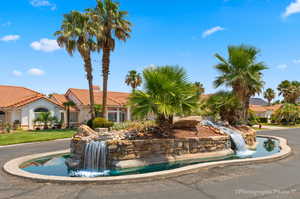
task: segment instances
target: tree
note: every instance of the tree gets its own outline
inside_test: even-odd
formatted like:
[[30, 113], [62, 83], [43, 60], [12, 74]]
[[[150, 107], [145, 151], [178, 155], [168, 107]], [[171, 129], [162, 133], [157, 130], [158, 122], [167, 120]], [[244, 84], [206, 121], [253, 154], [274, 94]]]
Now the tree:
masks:
[[300, 82], [296, 81], [292, 81], [284, 80], [286, 81], [282, 81], [278, 86], [279, 95], [282, 95], [284, 97], [284, 101], [287, 103], [297, 104], [297, 100], [300, 96]]
[[67, 128], [70, 128], [70, 111], [71, 107], [75, 107], [76, 104], [72, 101], [66, 101], [68, 102], [64, 102], [63, 105], [67, 111]]
[[275, 112], [273, 116], [278, 123], [291, 124], [289, 123], [295, 124], [297, 119], [299, 118], [300, 114], [299, 108], [295, 104], [285, 103], [282, 107]]
[[197, 89], [198, 95], [204, 94], [205, 93], [205, 89], [203, 84], [199, 82], [196, 82], [194, 83]]
[[229, 124], [233, 125], [238, 123], [239, 122], [239, 118], [237, 113], [242, 107], [240, 102], [235, 95], [231, 92], [220, 91], [208, 98], [206, 102], [206, 106], [208, 110], [207, 115], [212, 116], [216, 119], [222, 119], [220, 120], [225, 121], [229, 122]]
[[132, 92], [135, 92], [136, 88], [142, 84], [142, 79], [141, 75], [134, 70], [130, 70], [132, 71], [128, 71], [130, 72], [126, 75], [125, 82], [127, 85], [132, 87]]
[[95, 9], [89, 9], [87, 10], [92, 21], [93, 21], [93, 25], [96, 29], [95, 36], [97, 39], [97, 44], [98, 50], [102, 49], [103, 53], [102, 58], [102, 64], [103, 86], [103, 93], [102, 112], [104, 118], [107, 112], [107, 92], [109, 71], [110, 61], [110, 54], [115, 48], [115, 40], [117, 39], [122, 41], [126, 41], [130, 37], [131, 27], [131, 23], [126, 19], [127, 15], [128, 15], [126, 11], [120, 11], [120, 7], [119, 4], [111, 0], [97, 0], [97, 5]]
[[101, 114], [102, 109], [102, 105], [98, 104], [95, 104], [94, 106], [96, 117], [101, 117], [99, 116], [103, 114]]
[[43, 125], [43, 129], [47, 129], [49, 128], [49, 124], [54, 121], [58, 119], [57, 118], [52, 116], [51, 117], [51, 112], [41, 112], [38, 116], [34, 121], [35, 123], [38, 122], [42, 123]]
[[214, 82], [215, 88], [222, 86], [230, 87], [235, 95], [239, 99], [241, 103], [243, 108], [239, 114], [240, 120], [245, 121], [247, 120], [247, 114], [249, 103], [250, 97], [260, 92], [262, 88], [264, 82], [262, 80], [262, 70], [268, 69], [263, 62], [258, 62], [256, 61], [259, 50], [253, 47], [241, 45], [239, 46], [228, 46], [228, 58], [227, 60], [220, 55], [216, 53], [215, 57], [221, 62], [214, 67], [221, 73]]
[[143, 92], [139, 90], [131, 94], [130, 100], [130, 104], [132, 108], [133, 115], [139, 118], [144, 118], [150, 115], [154, 115], [159, 126], [161, 130], [161, 132], [166, 133], [172, 127], [173, 121], [173, 117], [176, 115], [183, 115], [188, 114], [194, 110], [198, 105], [199, 97], [197, 94], [195, 86], [187, 80], [187, 76], [186, 72], [183, 68], [176, 66], [164, 66], [160, 67], [154, 67], [148, 68], [143, 71], [144, 88]]
[[268, 88], [264, 93], [264, 98], [267, 99], [268, 103], [268, 105], [271, 105], [272, 100], [274, 99], [276, 95], [274, 90], [270, 88]]
[[91, 117], [93, 118], [95, 117], [94, 106], [93, 78], [92, 72], [91, 53], [96, 50], [96, 44], [93, 40], [93, 36], [95, 32], [91, 23], [88, 16], [77, 11], [72, 11], [68, 14], [64, 14], [64, 19], [62, 23], [60, 31], [55, 32], [55, 35], [58, 37], [57, 40], [59, 46], [65, 48], [69, 55], [72, 56], [77, 49], [84, 62], [84, 68], [86, 73], [86, 77], [88, 81], [89, 90], [90, 106]]

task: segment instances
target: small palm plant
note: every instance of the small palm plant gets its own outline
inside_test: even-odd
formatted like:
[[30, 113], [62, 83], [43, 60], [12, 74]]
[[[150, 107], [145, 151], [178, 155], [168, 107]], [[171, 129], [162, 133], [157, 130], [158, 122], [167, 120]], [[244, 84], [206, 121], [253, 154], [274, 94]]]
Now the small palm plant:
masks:
[[49, 124], [50, 124], [57, 119], [55, 118], [57, 117], [53, 117], [51, 114], [51, 112], [41, 112], [38, 116], [34, 121], [35, 123], [38, 122], [43, 124], [43, 129], [47, 129], [49, 128]]
[[270, 88], [268, 88], [264, 93], [264, 98], [267, 99], [268, 103], [268, 105], [271, 105], [272, 100], [274, 99], [276, 95], [274, 90]]
[[140, 74], [136, 71], [135, 70], [131, 70], [126, 76], [125, 83], [129, 86], [131, 86], [132, 90], [132, 92], [135, 92], [136, 88], [142, 84], [142, 78]]
[[130, 100], [130, 104], [133, 108], [132, 112], [134, 116], [142, 118], [146, 118], [148, 116], [155, 116], [157, 123], [160, 128], [162, 133], [166, 133], [172, 128], [173, 120], [174, 115], [184, 115], [190, 113], [197, 108], [198, 104], [199, 97], [197, 94], [194, 84], [190, 83], [187, 76], [186, 72], [183, 68], [176, 66], [163, 66], [161, 67], [154, 67], [148, 68], [143, 71], [144, 87], [143, 91], [139, 90], [131, 94]]
[[278, 123], [289, 124], [296, 124], [296, 120], [300, 117], [300, 110], [297, 105], [292, 104], [288, 103], [284, 103], [282, 107], [275, 112], [273, 116]]
[[64, 102], [63, 105], [67, 111], [67, 128], [70, 128], [70, 111], [71, 107], [75, 107], [76, 104], [72, 101], [66, 101], [68, 102]]
[[95, 29], [94, 29], [89, 17], [85, 14], [83, 14], [77, 11], [71, 11], [71, 13], [65, 14], [63, 22], [59, 31], [55, 32], [55, 36], [57, 36], [57, 42], [60, 47], [64, 47], [70, 56], [74, 56], [73, 55], [77, 49], [82, 58], [84, 62], [84, 68], [86, 73], [86, 77], [88, 81], [89, 88], [90, 110], [92, 119], [95, 117], [94, 106], [93, 80], [92, 69], [91, 57], [91, 53], [96, 50], [96, 44], [93, 39], [95, 33]]
[[102, 49], [103, 52], [102, 57], [102, 64], [103, 86], [103, 92], [102, 113], [105, 117], [107, 110], [107, 95], [108, 81], [110, 61], [110, 54], [115, 48], [116, 38], [117, 40], [126, 41], [130, 37], [131, 27], [131, 23], [126, 19], [127, 15], [128, 15], [126, 11], [120, 11], [120, 5], [112, 0], [97, 0], [97, 5], [95, 9], [89, 9], [87, 10], [93, 24], [96, 29], [95, 35], [94, 35], [97, 39], [97, 44], [98, 50]]

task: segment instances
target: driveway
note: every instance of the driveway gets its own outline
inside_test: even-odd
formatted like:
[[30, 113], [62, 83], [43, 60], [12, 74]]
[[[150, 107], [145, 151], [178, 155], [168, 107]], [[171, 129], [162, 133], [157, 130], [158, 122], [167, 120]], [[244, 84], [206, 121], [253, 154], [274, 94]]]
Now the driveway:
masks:
[[[264, 134], [280, 136], [288, 139], [290, 145], [293, 149], [294, 154], [286, 159], [275, 162], [263, 164], [257, 164], [245, 166], [233, 166], [221, 167], [204, 170], [198, 173], [163, 180], [140, 183], [107, 185], [85, 184], [86, 185], [74, 184], [39, 183], [11, 176], [6, 174], [1, 170], [0, 173], [0, 199], [8, 199], [12, 198], [23, 199], [92, 199], [163, 199], [231, 199], [236, 198], [241, 199], [245, 198], [256, 199], [262, 198], [271, 199], [284, 199], [289, 198], [300, 199], [300, 129], [283, 130], [260, 132], [258, 134]], [[35, 153], [54, 151], [68, 148], [69, 141], [62, 140], [2, 148], [0, 148], [0, 166], [2, 167], [5, 162], [11, 159], [24, 155]]]

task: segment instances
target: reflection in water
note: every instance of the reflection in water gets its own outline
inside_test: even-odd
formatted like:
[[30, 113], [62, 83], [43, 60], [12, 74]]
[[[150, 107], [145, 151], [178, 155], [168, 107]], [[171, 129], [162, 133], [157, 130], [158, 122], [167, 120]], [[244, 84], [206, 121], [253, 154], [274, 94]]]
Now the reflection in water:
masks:
[[263, 145], [266, 151], [270, 152], [274, 150], [275, 146], [275, 141], [273, 141], [270, 137], [268, 140], [264, 141], [264, 145]]

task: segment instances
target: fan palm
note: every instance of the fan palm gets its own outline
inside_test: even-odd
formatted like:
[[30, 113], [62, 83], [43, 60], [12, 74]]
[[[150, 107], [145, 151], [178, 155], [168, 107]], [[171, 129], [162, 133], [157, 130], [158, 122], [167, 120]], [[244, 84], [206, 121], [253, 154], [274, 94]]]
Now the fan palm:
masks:
[[250, 97], [260, 92], [263, 85], [262, 76], [261, 71], [267, 69], [267, 68], [263, 62], [257, 62], [256, 59], [259, 52], [256, 48], [242, 45], [238, 46], [228, 46], [228, 56], [229, 56], [227, 60], [220, 55], [216, 53], [215, 57], [221, 62], [214, 67], [220, 72], [220, 76], [218, 76], [214, 82], [215, 87], [226, 86], [232, 88], [233, 92], [241, 102], [243, 109], [239, 114], [241, 120], [245, 121], [247, 117], [247, 105], [248, 107]]
[[131, 70], [126, 76], [125, 82], [127, 85], [132, 87], [132, 92], [135, 92], [135, 89], [142, 84], [142, 79], [141, 75], [134, 70]]
[[98, 50], [102, 49], [103, 53], [102, 58], [102, 64], [103, 86], [103, 92], [102, 113], [105, 117], [107, 110], [107, 94], [108, 80], [110, 61], [110, 57], [111, 51], [115, 50], [115, 40], [117, 39], [122, 41], [126, 41], [130, 37], [131, 27], [131, 23], [126, 19], [127, 15], [127, 11], [120, 11], [119, 4], [111, 0], [97, 0], [97, 5], [95, 9], [88, 9], [89, 14], [93, 22], [94, 27], [98, 30], [94, 33], [97, 39], [97, 44]]
[[194, 84], [188, 82], [186, 73], [184, 69], [180, 67], [176, 66], [165, 66], [161, 67], [156, 67], [148, 68], [143, 71], [144, 87], [144, 91], [137, 91], [131, 94], [130, 100], [130, 104], [133, 109], [132, 111], [134, 116], [144, 118], [150, 115], [155, 115], [157, 123], [163, 132], [165, 132], [172, 127], [174, 115], [182, 115], [187, 114], [191, 112], [197, 107], [198, 103], [199, 96], [197, 94]]
[[268, 88], [264, 93], [264, 98], [267, 99], [269, 105], [271, 105], [272, 100], [274, 99], [276, 95], [274, 90], [270, 88]]
[[67, 111], [67, 128], [70, 128], [70, 111], [71, 107], [75, 107], [76, 104], [72, 101], [66, 101], [68, 102], [64, 102], [63, 105]]
[[93, 36], [95, 32], [91, 23], [88, 16], [77, 11], [72, 11], [68, 14], [65, 13], [63, 22], [59, 31], [55, 32], [55, 34], [58, 38], [57, 39], [58, 44], [60, 47], [64, 47], [70, 56], [74, 56], [73, 55], [77, 49], [84, 62], [84, 68], [86, 73], [86, 77], [88, 81], [89, 89], [90, 107], [91, 117], [93, 118], [95, 117], [94, 106], [93, 80], [92, 69], [91, 56], [91, 52], [96, 50], [96, 44], [93, 40]]
[[194, 83], [197, 89], [198, 94], [200, 95], [204, 93], [205, 93], [205, 89], [203, 84], [199, 82], [196, 82]]
[[286, 81], [282, 81], [278, 86], [279, 95], [282, 95], [284, 97], [284, 101], [288, 103], [296, 104], [297, 100], [300, 96], [300, 82], [296, 81], [292, 81], [284, 80]]

